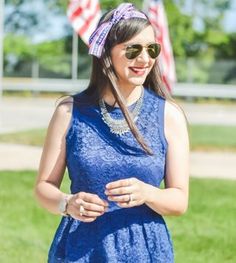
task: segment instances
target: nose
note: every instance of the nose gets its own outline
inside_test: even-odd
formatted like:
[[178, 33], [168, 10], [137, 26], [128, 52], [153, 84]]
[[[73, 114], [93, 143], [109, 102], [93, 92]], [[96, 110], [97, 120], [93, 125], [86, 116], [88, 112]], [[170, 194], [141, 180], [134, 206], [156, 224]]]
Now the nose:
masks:
[[148, 53], [146, 48], [143, 48], [143, 49], [139, 56], [138, 57], [139, 61], [145, 62], [149, 62], [150, 57]]

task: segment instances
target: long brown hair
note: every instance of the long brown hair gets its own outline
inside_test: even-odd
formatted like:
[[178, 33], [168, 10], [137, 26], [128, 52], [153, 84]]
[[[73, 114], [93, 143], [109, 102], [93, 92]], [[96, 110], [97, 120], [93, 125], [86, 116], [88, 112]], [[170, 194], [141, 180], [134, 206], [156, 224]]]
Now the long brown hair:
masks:
[[[110, 87], [112, 93], [122, 112], [128, 124], [131, 131], [138, 142], [142, 147], [148, 154], [152, 155], [152, 151], [145, 142], [131, 116], [128, 109], [125, 104], [124, 99], [116, 83], [117, 76], [113, 66], [111, 62], [111, 49], [116, 45], [127, 41], [131, 39], [142, 31], [142, 30], [151, 25], [150, 21], [148, 19], [138, 18], [131, 18], [126, 20], [122, 20], [112, 27], [106, 40], [104, 51], [100, 59], [94, 56], [93, 55], [92, 64], [92, 69], [90, 81], [89, 85], [85, 91], [85, 92], [95, 104], [103, 97], [104, 93], [106, 87]], [[157, 60], [154, 65], [147, 77], [144, 83], [144, 87], [150, 89], [158, 95], [164, 97], [162, 98], [171, 99], [170, 94], [164, 86], [162, 82], [161, 76]], [[105, 22], [110, 20], [114, 11], [114, 9], [103, 16], [100, 21], [98, 26]]]

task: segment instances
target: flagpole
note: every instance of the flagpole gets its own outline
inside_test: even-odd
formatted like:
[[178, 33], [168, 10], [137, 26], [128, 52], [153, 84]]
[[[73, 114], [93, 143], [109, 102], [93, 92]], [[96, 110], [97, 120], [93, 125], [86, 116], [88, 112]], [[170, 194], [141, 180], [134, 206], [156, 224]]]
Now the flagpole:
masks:
[[77, 80], [78, 75], [77, 71], [78, 63], [78, 36], [74, 29], [73, 31], [72, 42], [72, 80]]
[[[3, 50], [4, 32], [4, 8], [5, 2], [4, 0], [0, 0], [0, 104], [1, 104], [3, 88], [3, 56]], [[1, 122], [1, 118], [0, 120]]]

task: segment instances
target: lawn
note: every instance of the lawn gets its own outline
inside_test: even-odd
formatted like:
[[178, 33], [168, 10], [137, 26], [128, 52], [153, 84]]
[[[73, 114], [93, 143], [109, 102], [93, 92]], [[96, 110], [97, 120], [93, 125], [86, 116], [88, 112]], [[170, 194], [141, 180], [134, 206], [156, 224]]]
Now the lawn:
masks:
[[[236, 151], [236, 126], [227, 126], [205, 125], [190, 125], [189, 130], [190, 139], [191, 143], [191, 150], [218, 151]], [[24, 144], [39, 146], [43, 145], [43, 143], [46, 133], [46, 129], [36, 129], [14, 133], [6, 134], [0, 134], [0, 142]]]
[[[188, 211], [183, 217], [170, 217], [166, 218], [173, 237], [176, 257], [176, 263], [231, 263], [236, 262], [236, 252], [235, 248], [236, 240], [236, 222], [235, 218], [236, 204], [236, 181], [201, 179], [191, 179], [190, 184], [190, 202]], [[1, 234], [0, 243], [0, 262], [23, 263], [33, 262], [42, 263], [46, 262], [47, 251], [60, 217], [52, 215], [39, 208], [33, 197], [33, 186], [36, 172], [32, 171], [10, 172], [1, 171], [0, 174], [0, 183], [1, 187], [0, 196], [0, 206], [1, 210], [0, 223]], [[68, 179], [63, 182], [63, 189], [68, 189]]]
[[194, 150], [202, 150], [207, 151], [216, 150], [221, 151], [223, 150], [236, 151], [236, 126], [227, 126], [207, 125], [190, 125], [189, 130], [190, 139], [191, 143], [191, 149]]
[[33, 130], [29, 130], [17, 132], [12, 133], [0, 134], [0, 142], [9, 143], [23, 144], [27, 145], [38, 146], [42, 146], [43, 144], [44, 139], [46, 135], [46, 130], [44, 129], [31, 129]]

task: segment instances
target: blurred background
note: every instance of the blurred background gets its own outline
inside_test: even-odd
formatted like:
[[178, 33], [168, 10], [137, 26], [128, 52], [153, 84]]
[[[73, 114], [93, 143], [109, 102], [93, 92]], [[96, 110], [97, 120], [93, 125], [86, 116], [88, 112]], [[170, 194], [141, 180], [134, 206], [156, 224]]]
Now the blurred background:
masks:
[[[33, 188], [48, 123], [54, 111], [57, 99], [62, 95], [71, 94], [86, 89], [91, 69], [91, 58], [88, 54], [88, 49], [83, 37], [74, 31], [68, 17], [68, 1], [57, 0], [0, 0], [0, 234], [0, 262], [18, 262], [46, 262], [47, 252], [55, 230], [60, 218], [40, 209], [33, 197]], [[189, 123], [190, 149], [190, 200], [188, 212], [180, 218], [166, 218], [173, 237], [177, 263], [225, 263], [236, 263], [236, 190], [236, 39], [236, 0], [164, 0], [163, 4], [168, 22], [170, 42], [173, 51], [176, 82], [171, 84], [171, 91], [175, 100], [184, 109]], [[118, 0], [99, 0], [102, 13], [123, 2]], [[66, 173], [62, 187], [65, 192], [69, 192], [69, 181]], [[143, 9], [144, 1], [136, 0], [130, 2]], [[157, 2], [161, 1], [145, 1], [145, 4]]]
[[[167, 15], [171, 40], [176, 63], [176, 69], [178, 82], [183, 83], [198, 83], [236, 84], [236, 21], [235, 23], [236, 4], [236, 0], [214, 0], [210, 1], [204, 0], [191, 1], [177, 0], [166, 0], [164, 3]], [[67, 1], [41, 0], [5, 0], [4, 39], [4, 77], [9, 78], [53, 78], [70, 79], [73, 77], [72, 66], [72, 40], [73, 32], [66, 15]], [[77, 69], [77, 78], [81, 79], [85, 79], [89, 78], [90, 70], [90, 58], [87, 54], [87, 47], [80, 38], [78, 45], [79, 57]], [[106, 10], [111, 8], [122, 2], [117, 0], [111, 1], [104, 0], [100, 2], [102, 10]], [[142, 9], [143, 0], [131, 1]]]

